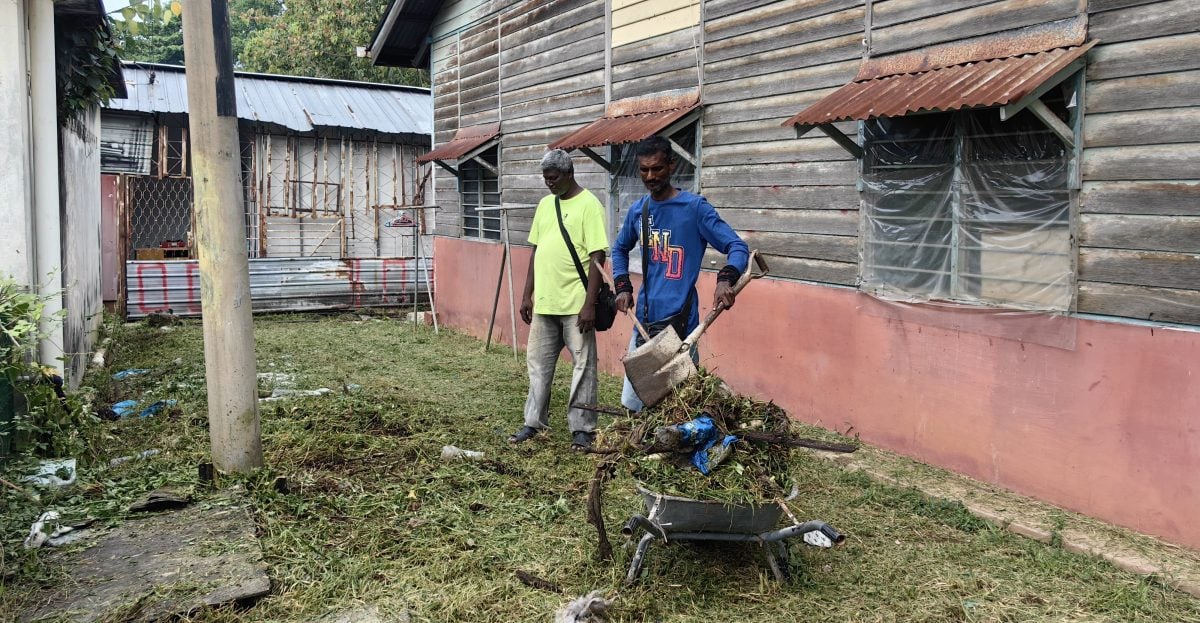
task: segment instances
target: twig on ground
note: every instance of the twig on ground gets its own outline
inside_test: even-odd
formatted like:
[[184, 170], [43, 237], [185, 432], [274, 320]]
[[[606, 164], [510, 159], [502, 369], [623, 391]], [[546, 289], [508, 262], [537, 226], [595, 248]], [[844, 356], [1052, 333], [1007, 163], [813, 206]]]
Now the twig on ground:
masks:
[[562, 589], [557, 585], [548, 581], [533, 575], [523, 570], [516, 570], [515, 574], [522, 583], [533, 588], [557, 593], [561, 593]]

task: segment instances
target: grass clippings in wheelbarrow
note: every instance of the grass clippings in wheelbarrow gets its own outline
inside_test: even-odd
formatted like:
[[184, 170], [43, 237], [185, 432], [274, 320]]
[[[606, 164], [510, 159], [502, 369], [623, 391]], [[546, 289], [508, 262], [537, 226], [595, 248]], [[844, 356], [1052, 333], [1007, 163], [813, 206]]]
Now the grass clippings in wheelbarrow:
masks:
[[[600, 446], [619, 447], [619, 463], [636, 480], [653, 492], [733, 505], [752, 505], [770, 503], [787, 495], [794, 483], [788, 466], [801, 458], [794, 456], [795, 441], [800, 437], [800, 427], [778, 405], [738, 396], [729, 391], [719, 378], [702, 370], [677, 388], [672, 395], [656, 406], [628, 419], [618, 419], [600, 434]], [[720, 463], [710, 466], [709, 474], [704, 474], [692, 461], [694, 447], [685, 443], [681, 448], [670, 447], [655, 439], [656, 431], [685, 424], [702, 417], [710, 418], [717, 431], [718, 440], [730, 435], [738, 438]], [[719, 440], [713, 449], [721, 447]]]

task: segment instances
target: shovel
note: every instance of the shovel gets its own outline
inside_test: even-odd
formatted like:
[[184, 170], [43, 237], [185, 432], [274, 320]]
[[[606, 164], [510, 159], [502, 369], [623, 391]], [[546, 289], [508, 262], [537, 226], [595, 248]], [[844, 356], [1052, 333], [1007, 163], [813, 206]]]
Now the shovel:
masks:
[[[682, 342], [675, 330], [665, 329], [626, 356], [623, 360], [626, 376], [646, 407], [654, 406], [667, 396], [676, 386], [696, 373], [697, 369], [691, 357], [690, 348], [725, 309], [724, 305], [718, 304]], [[768, 267], [757, 251], [751, 251], [750, 258], [751, 264], [732, 288], [736, 295], [752, 280], [768, 273]], [[756, 274], [752, 271], [755, 265], [761, 271]], [[639, 325], [638, 329], [645, 337], [645, 332]]]

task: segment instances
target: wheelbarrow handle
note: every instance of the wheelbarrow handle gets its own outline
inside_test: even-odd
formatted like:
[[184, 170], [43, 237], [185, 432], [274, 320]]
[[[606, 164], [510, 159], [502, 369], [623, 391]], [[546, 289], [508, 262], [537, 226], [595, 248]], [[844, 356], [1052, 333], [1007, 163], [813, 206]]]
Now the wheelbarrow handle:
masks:
[[[764, 258], [755, 250], [751, 250], [747, 268], [733, 286], [735, 297], [753, 279], [759, 278], [767, 274], [769, 270]], [[722, 303], [718, 303], [703, 320], [683, 341], [680, 348], [680, 352], [686, 352], [721, 314], [727, 307]], [[760, 272], [752, 270], [756, 265]]]

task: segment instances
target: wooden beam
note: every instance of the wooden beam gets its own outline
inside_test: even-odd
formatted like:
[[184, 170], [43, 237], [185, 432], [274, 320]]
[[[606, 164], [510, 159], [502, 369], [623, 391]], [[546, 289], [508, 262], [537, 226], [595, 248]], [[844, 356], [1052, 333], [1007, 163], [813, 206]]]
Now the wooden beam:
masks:
[[579, 150], [585, 155], [594, 161], [607, 171], [611, 173], [614, 172], [614, 166], [603, 157], [587, 147], [580, 147]]
[[433, 160], [433, 162], [441, 167], [453, 175], [457, 178], [461, 176], [458, 170], [452, 167], [441, 160]]
[[1086, 55], [1077, 59], [1056, 73], [1023, 98], [1000, 108], [1000, 117], [1002, 121], [1008, 120], [1027, 107], [1033, 102], [1039, 101], [1041, 96], [1059, 85], [1069, 77], [1084, 68]]
[[801, 138], [815, 128], [817, 126], [802, 124], [796, 124], [792, 127], [794, 127], [796, 134], [796, 138]]
[[817, 127], [855, 158], [861, 160], [863, 153], [862, 149], [855, 141], [844, 134], [829, 122], [818, 126]]
[[1074, 130], [1060, 119], [1040, 100], [1035, 100], [1027, 105], [1027, 109], [1037, 117], [1064, 142], [1068, 149], [1073, 151], [1076, 143]]
[[487, 161], [479, 155], [477, 155], [463, 160], [472, 160], [495, 175], [499, 177], [499, 171], [497, 166]]
[[673, 139], [667, 137], [673, 151], [693, 165], [693, 166], [698, 168], [699, 166], [695, 157], [680, 145]]

